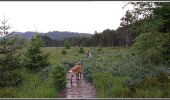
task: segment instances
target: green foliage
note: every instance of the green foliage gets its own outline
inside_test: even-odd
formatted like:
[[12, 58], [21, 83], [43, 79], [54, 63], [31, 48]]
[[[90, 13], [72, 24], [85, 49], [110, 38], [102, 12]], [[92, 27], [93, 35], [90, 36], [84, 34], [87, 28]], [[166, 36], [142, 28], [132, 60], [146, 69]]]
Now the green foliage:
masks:
[[[133, 51], [135, 54], [136, 55], [140, 56], [144, 63], [160, 64], [164, 62], [165, 60], [164, 61], [164, 57], [163, 53], [166, 49], [167, 48], [163, 47], [166, 42], [167, 41], [169, 40], [168, 35], [170, 33], [164, 34], [166, 33], [157, 33], [159, 32], [154, 33], [148, 32], [150, 33], [146, 33], [139, 36], [136, 40], [135, 44], [133, 46]], [[150, 38], [151, 37], [153, 38]]]
[[51, 78], [52, 67], [51, 66], [47, 66], [49, 67], [46, 67], [40, 70], [40, 72], [38, 73], [40, 77], [41, 80], [44, 81], [50, 80]]
[[[47, 70], [47, 68], [46, 68], [43, 70], [41, 70], [39, 74], [35, 73], [31, 73], [28, 71], [24, 69], [25, 70], [20, 70], [22, 71], [22, 75], [24, 78], [23, 84], [19, 87], [14, 89], [16, 92], [13, 93], [14, 97], [17, 98], [46, 98], [55, 97], [57, 93], [57, 89], [56, 91], [53, 81], [50, 78], [50, 76], [48, 72], [46, 72], [43, 71], [45, 70], [48, 71]], [[48, 75], [41, 76], [41, 74], [40, 73], [44, 73], [42, 74], [46, 74]], [[48, 70], [49, 71], [51, 70]]]
[[126, 77], [113, 76], [111, 73], [102, 73], [98, 72], [93, 74], [93, 79], [97, 92], [97, 97], [108, 98], [122, 97], [126, 97], [126, 92], [128, 91], [128, 87], [124, 85], [128, 78]]
[[[170, 86], [169, 88], [170, 80], [168, 79], [169, 73], [169, 69], [162, 67], [162, 68], [156, 71], [151, 72], [153, 73], [144, 74], [144, 73], [140, 76], [134, 79], [131, 79], [128, 84], [129, 90], [127, 94], [131, 97], [167, 97], [169, 94], [168, 90], [169, 90]], [[156, 90], [158, 90], [153, 93], [151, 92], [155, 90]], [[148, 94], [144, 93], [146, 92], [150, 94]]]
[[65, 65], [67, 71], [74, 66], [76, 62], [74, 61], [69, 61], [65, 60], [61, 62], [63, 63], [61, 64]]
[[15, 89], [11, 87], [9, 88], [10, 87], [6, 88], [7, 87], [3, 88], [5, 87], [1, 88], [0, 89], [0, 98], [14, 98], [16, 95], [17, 94]]
[[22, 82], [21, 79], [22, 79], [20, 75], [18, 74], [20, 73], [15, 73], [17, 72], [15, 71], [21, 67], [19, 56], [20, 55], [16, 55], [16, 45], [15, 47], [16, 39], [11, 35], [13, 34], [8, 32], [8, 31], [10, 28], [10, 26], [6, 26], [7, 22], [8, 21], [4, 19], [2, 22], [1, 20], [2, 26], [0, 26], [0, 31], [2, 38], [1, 36], [0, 43], [0, 87], [12, 86], [16, 86], [20, 84]]
[[61, 65], [53, 65], [55, 66], [51, 66], [53, 67], [52, 76], [52, 77], [57, 89], [60, 90], [65, 88], [66, 84], [66, 70], [65, 66]]
[[[163, 68], [163, 71], [162, 71], [158, 69], [162, 66], [151, 65], [153, 64], [148, 64], [142, 63], [143, 59], [141, 58], [135, 53], [131, 51], [127, 50], [122, 50], [120, 49], [112, 51], [108, 49], [107, 50], [103, 50], [105, 51], [101, 53], [94, 53], [94, 56], [91, 58], [87, 58], [83, 60], [84, 64], [83, 70], [84, 72], [84, 78], [89, 81], [93, 83], [96, 87], [97, 97], [168, 97], [170, 94], [168, 91], [170, 87], [167, 85], [170, 84], [168, 80], [168, 75], [170, 75], [170, 71], [168, 70], [168, 66], [167, 68]], [[118, 79], [123, 80], [125, 81], [118, 81]], [[155, 91], [154, 93], [152, 92]]]
[[64, 42], [64, 46], [66, 49], [70, 49], [70, 46], [68, 41], [66, 41]]
[[101, 48], [103, 47], [99, 45], [99, 47], [98, 45], [96, 50], [98, 51], [96, 52], [101, 52], [103, 48]]
[[137, 89], [135, 95], [132, 97], [145, 98], [149, 98], [147, 97], [154, 98], [159, 98], [163, 96], [163, 92], [159, 89], [154, 87], [155, 88], [145, 89]]
[[90, 81], [88, 82], [92, 82], [92, 79], [93, 67], [91, 64], [87, 64], [83, 65], [85, 66], [83, 70], [84, 70], [84, 76], [85, 80]]
[[80, 53], [84, 53], [85, 52], [83, 47], [81, 46], [78, 52]]
[[[53, 98], [58, 97], [58, 89], [56, 89], [57, 85], [52, 78], [53, 66], [47, 66], [49, 67], [42, 68], [39, 72], [35, 73], [29, 72], [30, 71], [25, 68], [19, 69], [15, 72], [17, 73], [21, 73], [22, 77], [22, 84], [21, 84], [17, 87], [10, 87], [0, 88], [0, 97], [15, 98]], [[45, 54], [49, 52], [51, 53], [49, 59], [51, 64], [58, 64], [62, 61], [68, 64], [66, 64], [65, 68], [70, 66], [71, 67], [79, 60], [85, 56], [83, 55], [78, 54], [76, 49], [75, 48], [71, 48], [71, 49], [67, 55], [63, 56], [61, 54], [62, 47], [57, 49], [52, 47], [47, 47], [49, 48], [42, 48], [42, 53]], [[27, 49], [23, 48], [17, 51], [17, 54], [21, 54], [26, 52]], [[26, 56], [22, 55], [23, 58]], [[76, 57], [75, 55], [76, 53]], [[24, 62], [23, 63], [24, 65]]]
[[67, 51], [63, 49], [61, 52], [61, 54], [66, 55], [67, 53]]
[[48, 54], [45, 55], [44, 53], [43, 55], [40, 47], [44, 46], [43, 45], [40, 37], [37, 33], [36, 36], [32, 38], [27, 49], [27, 51], [25, 55], [25, 67], [29, 69], [33, 72], [36, 72], [45, 67], [49, 66], [48, 58]]

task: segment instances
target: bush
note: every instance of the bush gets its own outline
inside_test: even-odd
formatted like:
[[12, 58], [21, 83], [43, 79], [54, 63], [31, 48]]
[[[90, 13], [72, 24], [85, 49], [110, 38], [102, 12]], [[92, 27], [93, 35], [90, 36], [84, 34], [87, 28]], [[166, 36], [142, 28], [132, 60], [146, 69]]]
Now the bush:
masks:
[[97, 46], [97, 50], [96, 48], [97, 52], [101, 52], [102, 51], [102, 47], [101, 46]]
[[22, 76], [18, 73], [16, 73], [17, 69], [19, 69], [20, 65], [21, 66], [18, 58], [14, 58], [14, 56], [12, 55], [6, 55], [5, 57], [1, 57], [0, 62], [0, 70], [1, 68], [0, 73], [0, 87], [11, 86], [15, 86], [19, 85], [22, 81]]
[[65, 41], [64, 44], [65, 49], [70, 49], [70, 46], [68, 41]]
[[7, 88], [0, 88], [0, 98], [14, 98], [16, 95], [17, 94], [14, 88], [9, 87]]
[[79, 52], [80, 53], [84, 53], [85, 52], [83, 47], [80, 47]]
[[27, 51], [25, 55], [25, 67], [32, 71], [33, 72], [37, 72], [43, 68], [48, 66], [50, 65], [48, 61], [48, 55], [42, 54], [41, 47], [43, 46], [42, 41], [39, 35], [37, 33], [36, 36], [32, 38], [29, 45], [27, 49]]
[[50, 75], [52, 70], [53, 69], [49, 66], [44, 68], [39, 72], [40, 79], [42, 80], [46, 80], [50, 79]]
[[[140, 57], [143, 61], [143, 63], [154, 64], [158, 65], [159, 63], [159, 65], [163, 63], [166, 63], [165, 56], [166, 58], [165, 53], [167, 56], [167, 52], [166, 54], [165, 52], [168, 46], [165, 46], [163, 45], [168, 44], [169, 36], [168, 38], [169, 33], [162, 33], [156, 32], [152, 33], [154, 32], [150, 32], [148, 33], [144, 33], [142, 34], [138, 37], [137, 37], [136, 41], [133, 46], [132, 48], [134, 53]], [[151, 37], [153, 38], [150, 38]]]
[[63, 49], [61, 52], [61, 54], [66, 55], [67, 53], [67, 51]]
[[90, 64], [86, 64], [84, 66], [86, 67], [83, 68], [84, 74], [85, 81], [86, 80], [90, 82], [92, 82], [92, 76], [93, 70], [91, 65]]
[[64, 65], [65, 65], [67, 71], [75, 65], [75, 62], [71, 61], [63, 60], [65, 61], [60, 62]]
[[139, 77], [135, 79], [132, 79], [131, 83], [130, 81], [129, 83], [131, 84], [128, 84], [129, 90], [130, 91], [126, 94], [132, 94], [128, 96], [133, 97], [167, 97], [169, 96], [169, 92], [168, 92], [170, 87], [169, 86], [170, 82], [168, 78], [168, 69], [164, 67], [163, 67], [159, 69], [158, 70], [153, 72], [149, 74], [141, 75], [139, 79]]
[[14, 73], [10, 71], [8, 72], [2, 72], [0, 75], [1, 79], [0, 77], [0, 87], [13, 86], [18, 86], [20, 83], [21, 85], [22, 79], [21, 75], [17, 74], [19, 73]]
[[60, 90], [65, 88], [66, 84], [66, 68], [62, 65], [55, 65], [53, 66], [52, 77], [57, 89]]

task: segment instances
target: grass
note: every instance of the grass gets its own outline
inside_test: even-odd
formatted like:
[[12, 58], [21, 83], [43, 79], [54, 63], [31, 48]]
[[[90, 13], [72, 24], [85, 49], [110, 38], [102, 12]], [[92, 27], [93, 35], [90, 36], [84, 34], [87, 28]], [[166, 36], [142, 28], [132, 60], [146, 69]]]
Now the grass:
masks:
[[[53, 82], [52, 79], [46, 80], [45, 81], [41, 80], [39, 75], [36, 73], [31, 73], [25, 70], [21, 72], [24, 77], [24, 81], [22, 85], [18, 88], [16, 89], [17, 91], [17, 95], [16, 93], [15, 97], [20, 98], [46, 98], [57, 97], [57, 92], [56, 87], [55, 87]], [[42, 48], [43, 53], [48, 54], [46, 53], [50, 53], [49, 58], [49, 62], [52, 64], [50, 65], [59, 64], [64, 60], [67, 59], [74, 59], [72, 58], [76, 59], [76, 56], [72, 56], [78, 53], [78, 50], [77, 53], [75, 48], [69, 49], [67, 50], [68, 54], [64, 55], [61, 54], [61, 52], [64, 47], [54, 48], [56, 47], [49, 47], [47, 48]], [[22, 51], [25, 52], [25, 50]]]
[[42, 49], [44, 53], [50, 53], [49, 57], [50, 59], [49, 60], [51, 64], [58, 64], [62, 62], [64, 60], [72, 60], [76, 61], [81, 60], [79, 59], [85, 55], [83, 54], [81, 54], [77, 51], [80, 49], [71, 47], [70, 49], [66, 49], [67, 54], [65, 55], [64, 55], [61, 53], [64, 48], [65, 47], [47, 47], [49, 48], [44, 48]]
[[21, 73], [23, 77], [23, 82], [20, 86], [16, 87], [11, 87], [1, 88], [0, 91], [0, 97], [3, 98], [45, 98], [56, 97], [57, 93], [57, 92], [53, 85], [52, 81], [44, 81], [40, 79], [38, 74], [34, 73], [30, 73], [24, 69], [20, 69]]
[[[170, 87], [170, 82], [164, 83], [159, 84], [157, 79], [156, 83], [154, 80], [149, 80], [143, 84], [143, 83], [139, 81], [143, 71], [145, 71], [146, 67], [142, 66], [141, 61], [140, 63], [137, 57], [135, 57], [129, 56], [128, 48], [103, 48], [101, 52], [95, 53], [92, 58], [84, 60], [84, 65], [85, 79], [92, 82], [95, 86], [96, 87], [97, 97], [102, 98], [123, 98], [128, 97], [133, 98], [131, 97], [140, 98], [153, 98], [170, 97], [170, 91], [169, 93]], [[136, 91], [131, 90], [131, 89], [128, 84], [128, 82], [132, 81], [134, 77], [139, 76], [140, 76], [138, 81], [136, 82], [140, 82], [139, 87], [133, 86], [132, 86]], [[155, 84], [154, 86], [151, 84]]]
[[[68, 61], [75, 62], [82, 61], [83, 63], [84, 72], [84, 76], [89, 78], [94, 85], [96, 87], [97, 97], [102, 98], [118, 98], [116, 97], [123, 98], [128, 97], [147, 98], [151, 97], [153, 98], [166, 97], [170, 97], [170, 86], [168, 82], [165, 88], [164, 86], [162, 90], [159, 85], [150, 87], [145, 86], [141, 88], [136, 88], [136, 92], [133, 92], [129, 89], [127, 85], [127, 81], [130, 79], [132, 75], [138, 73], [136, 69], [140, 68], [138, 64], [136, 67], [134, 62], [138, 59], [134, 58], [132, 62], [126, 57], [127, 53], [128, 53], [126, 48], [114, 47], [103, 47], [101, 51], [99, 52], [97, 51], [95, 47], [84, 47], [85, 53], [79, 53], [79, 48], [77, 48], [71, 47], [70, 49], [66, 49], [67, 54], [64, 55], [61, 53], [64, 48], [65, 47], [49, 47], [45, 48], [42, 48], [43, 53], [49, 53], [49, 61], [52, 65], [56, 64], [60, 64], [64, 61]], [[25, 69], [20, 69], [21, 74], [24, 78], [23, 83], [18, 87], [0, 88], [0, 97], [6, 97], [13, 98], [11, 97], [20, 98], [50, 98], [57, 97], [58, 92], [54, 85], [53, 81], [49, 78], [50, 79], [42, 80], [40, 77], [38, 73], [31, 73], [29, 72]], [[86, 54], [87, 51], [89, 51], [92, 53], [92, 57], [87, 59]], [[24, 53], [26, 49], [23, 49], [18, 52], [20, 53]], [[126, 58], [126, 61], [123, 59]]]
[[[53, 98], [58, 96], [58, 92], [51, 78], [44, 80], [42, 80], [40, 75], [37, 73], [32, 73], [27, 70], [24, 68], [21, 69], [18, 70], [18, 71], [23, 77], [23, 82], [20, 86], [16, 87], [12, 87], [0, 88], [0, 97], [5, 98]], [[60, 52], [62, 51], [64, 47], [49, 47], [45, 48], [42, 48], [43, 53], [47, 54], [48, 52], [49, 54], [49, 61], [51, 64], [51, 65], [63, 63], [61, 62], [65, 60], [72, 61], [76, 61], [74, 62], [81, 60], [81, 58], [83, 58], [85, 54], [83, 53], [79, 54], [81, 53], [78, 52], [79, 48], [75, 48], [71, 47], [71, 49], [66, 49], [67, 53], [68, 54], [64, 55]], [[25, 58], [24, 57], [23, 53], [24, 54], [26, 50], [25, 48], [24, 48], [17, 51], [18, 54], [22, 54], [21, 57], [21, 58]], [[88, 50], [90, 48], [85, 48], [85, 50]]]
[[125, 85], [125, 83], [128, 79], [128, 77], [113, 76], [112, 74], [106, 73], [95, 73], [93, 76], [93, 82], [95, 85], [97, 93], [97, 97], [102, 98], [111, 98], [120, 97], [118, 98], [122, 97], [126, 97], [126, 94], [125, 94], [128, 90], [128, 89]]
[[34, 73], [30, 73], [26, 71], [23, 71], [24, 79], [25, 79], [21, 87], [18, 88], [18, 95], [15, 97], [22, 98], [44, 98], [55, 97], [57, 93], [57, 92], [53, 85], [52, 81], [44, 81], [39, 78], [39, 75], [38, 75]]
[[134, 97], [143, 98], [149, 98], [147, 97], [154, 98], [160, 98], [161, 97], [162, 99], [163, 95], [163, 92], [159, 89], [155, 87], [150, 87], [152, 88], [144, 89], [137, 89]]

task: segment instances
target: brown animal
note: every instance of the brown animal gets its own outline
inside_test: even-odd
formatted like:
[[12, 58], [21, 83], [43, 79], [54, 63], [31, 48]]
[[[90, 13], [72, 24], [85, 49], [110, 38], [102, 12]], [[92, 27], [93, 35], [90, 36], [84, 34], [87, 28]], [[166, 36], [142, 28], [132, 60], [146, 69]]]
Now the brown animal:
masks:
[[81, 63], [77, 63], [76, 65], [69, 70], [69, 72], [71, 75], [71, 85], [72, 83], [72, 79], [74, 75], [76, 75], [76, 79], [79, 80], [80, 77], [81, 79], [82, 69], [82, 64]]

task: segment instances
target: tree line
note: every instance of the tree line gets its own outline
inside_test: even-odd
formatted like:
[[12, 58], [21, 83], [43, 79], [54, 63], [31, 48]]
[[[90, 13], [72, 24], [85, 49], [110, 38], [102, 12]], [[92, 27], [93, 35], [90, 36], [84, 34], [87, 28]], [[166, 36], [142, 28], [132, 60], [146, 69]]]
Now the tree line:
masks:
[[136, 25], [142, 22], [140, 21], [142, 20], [137, 20], [133, 14], [133, 13], [128, 10], [129, 11], [126, 11], [125, 15], [121, 18], [121, 22], [119, 27], [115, 30], [108, 29], [104, 30], [102, 31], [104, 32], [99, 32], [95, 31], [93, 35], [89, 37], [79, 36], [81, 37], [75, 37], [65, 38], [62, 40], [52, 39], [48, 36], [47, 35], [41, 36], [41, 37], [44, 42], [45, 46], [49, 47], [53, 46], [52, 47], [64, 46], [65, 41], [68, 41], [70, 46], [84, 46], [89, 47], [102, 46], [106, 47], [119, 46], [124, 46], [128, 47], [132, 45], [134, 43], [134, 39], [138, 36], [140, 32], [136, 29], [137, 27]]
[[[59, 47], [64, 46], [64, 44], [66, 41], [69, 42], [69, 45], [74, 47], [75, 46], [81, 46], [90, 47], [101, 46], [105, 47], [120, 46], [131, 46], [133, 43], [137, 33], [133, 32], [135, 31], [130, 31], [128, 36], [124, 35], [126, 34], [125, 31], [125, 27], [120, 27], [116, 30], [107, 29], [102, 32], [99, 32], [95, 31], [95, 33], [90, 37], [78, 37], [64, 38], [63, 40], [59, 40], [55, 39], [56, 40], [51, 39], [50, 37], [46, 35], [42, 36], [41, 37], [46, 47]], [[126, 38], [128, 37], [129, 41], [127, 42]]]

